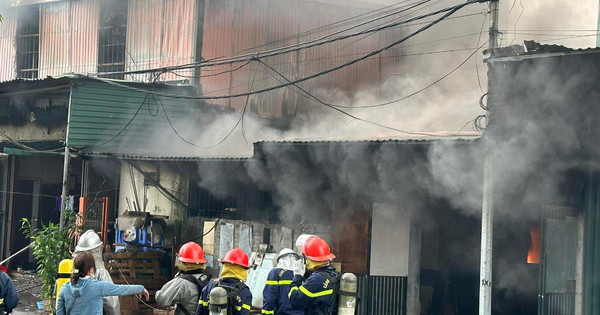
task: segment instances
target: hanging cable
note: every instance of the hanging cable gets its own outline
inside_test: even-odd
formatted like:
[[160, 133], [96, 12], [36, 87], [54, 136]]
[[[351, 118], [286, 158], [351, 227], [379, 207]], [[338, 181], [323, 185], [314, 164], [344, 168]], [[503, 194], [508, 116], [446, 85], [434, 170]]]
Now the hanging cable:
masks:
[[[184, 69], [220, 65], [241, 62], [253, 59], [269, 57], [331, 43], [337, 41], [369, 33], [376, 32], [411, 22], [440, 14], [445, 13], [441, 19], [438, 18], [419, 30], [418, 33], [438, 23], [442, 20], [451, 15], [465, 6], [477, 3], [489, 2], [489, 0], [471, 0], [464, 3], [442, 9], [419, 16], [396, 22], [386, 24], [382, 26], [371, 28], [366, 30], [344, 35], [326, 40], [310, 41], [298, 44], [288, 47], [281, 48], [239, 56], [235, 56], [219, 60], [208, 61], [204, 61], [182, 65], [143, 70], [115, 72], [99, 73], [93, 75], [97, 75], [134, 74], [138, 73], [161, 72]], [[398, 45], [406, 40], [396, 42], [392, 47]], [[390, 48], [390, 47], [383, 49], [385, 50]], [[409, 36], [407, 39], [413, 37]]]
[[[427, 25], [422, 27], [418, 30], [406, 36], [383, 47], [373, 51], [359, 58], [354, 59], [342, 64], [319, 72], [308, 76], [291, 81], [287, 83], [254, 91], [227, 95], [215, 96], [187, 96], [153, 92], [143, 89], [125, 85], [115, 82], [98, 78], [93, 78], [96, 80], [102, 81], [108, 84], [122, 87], [127, 89], [139, 91], [179, 99], [223, 99], [239, 97], [262, 93], [274, 90], [313, 79], [341, 69], [357, 63], [382, 52], [400, 44], [434, 26], [449, 16], [468, 5], [488, 0], [473, 0], [468, 2], [455, 6], [450, 9], [444, 9], [445, 14]], [[255, 61], [260, 58], [254, 57]]]

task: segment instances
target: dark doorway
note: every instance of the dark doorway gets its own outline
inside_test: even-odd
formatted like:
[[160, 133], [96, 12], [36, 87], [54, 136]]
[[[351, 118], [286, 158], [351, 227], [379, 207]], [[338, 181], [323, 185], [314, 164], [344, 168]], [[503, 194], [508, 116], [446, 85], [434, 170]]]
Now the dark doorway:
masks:
[[[28, 245], [30, 242], [23, 234], [21, 230], [21, 219], [24, 218], [33, 219], [32, 214], [37, 214], [38, 196], [34, 196], [36, 193], [36, 180], [31, 180], [17, 179], [14, 188], [13, 206], [12, 239], [10, 248], [12, 253], [16, 252]], [[28, 258], [30, 258], [30, 251], [28, 250], [14, 258], [9, 262], [9, 266], [11, 269], [19, 267], [23, 267], [25, 269], [34, 269], [34, 262]], [[36, 206], [35, 212], [33, 211]]]
[[62, 184], [42, 184], [41, 188], [40, 207], [40, 220], [42, 224], [46, 225], [50, 222], [59, 223], [60, 219], [60, 209], [57, 207], [60, 207], [60, 198], [62, 190]]

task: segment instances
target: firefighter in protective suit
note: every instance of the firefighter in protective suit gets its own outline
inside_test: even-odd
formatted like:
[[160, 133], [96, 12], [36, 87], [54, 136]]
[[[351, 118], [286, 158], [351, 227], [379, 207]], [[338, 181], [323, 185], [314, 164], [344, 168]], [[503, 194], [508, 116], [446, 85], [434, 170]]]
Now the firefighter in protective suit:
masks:
[[[94, 230], [88, 230], [82, 234], [73, 254], [73, 260], [79, 253], [86, 252], [90, 253], [94, 257], [95, 263], [95, 273], [92, 279], [114, 283], [109, 273], [105, 267], [102, 255], [102, 246], [103, 244], [99, 237]], [[108, 296], [103, 298], [103, 313], [110, 315], [120, 315], [120, 305], [118, 296]]]
[[167, 308], [171, 306], [176, 306], [175, 315], [190, 315], [195, 313], [202, 290], [210, 280], [208, 276], [203, 274], [207, 261], [204, 256], [203, 248], [195, 242], [188, 242], [181, 247], [178, 253], [176, 264], [179, 270], [175, 278], [165, 284], [160, 290], [156, 292], [155, 298], [158, 305], [163, 308]]
[[[302, 260], [298, 260], [294, 266], [294, 277], [290, 287], [289, 296], [292, 307], [304, 310], [306, 315], [328, 315], [337, 313], [337, 303], [340, 279], [341, 275], [331, 265], [331, 261], [336, 257], [330, 251], [328, 244], [323, 239], [316, 237], [312, 237], [306, 241], [303, 252], [306, 259], [306, 265]], [[303, 278], [307, 269], [311, 274], [303, 283]]]
[[211, 290], [217, 286], [225, 288], [231, 298], [228, 298], [228, 311], [227, 315], [249, 315], [252, 303], [252, 295], [250, 290], [244, 283], [247, 279], [247, 271], [249, 267], [249, 259], [247, 254], [240, 248], [234, 248], [227, 253], [221, 261], [223, 265], [219, 279], [212, 280], [203, 290], [196, 313], [196, 315], [209, 315], [209, 306], [210, 302], [209, 297]]
[[19, 297], [18, 293], [14, 284], [10, 278], [5, 272], [0, 270], [0, 314], [10, 314], [14, 308], [16, 308], [19, 302]]
[[304, 315], [304, 310], [292, 308], [288, 295], [291, 283], [294, 275], [293, 270], [295, 263], [301, 258], [292, 249], [284, 248], [275, 259], [276, 267], [269, 272], [263, 293], [263, 301], [262, 314], [289, 315]]

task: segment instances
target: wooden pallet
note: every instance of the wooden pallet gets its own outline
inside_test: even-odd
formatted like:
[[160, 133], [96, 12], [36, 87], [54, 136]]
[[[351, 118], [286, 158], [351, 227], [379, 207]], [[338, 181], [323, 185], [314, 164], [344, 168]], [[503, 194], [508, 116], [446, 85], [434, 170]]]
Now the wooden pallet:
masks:
[[164, 254], [157, 252], [126, 252], [122, 253], [106, 253], [104, 256], [106, 262], [105, 264], [107, 269], [113, 278], [140, 279], [159, 279], [164, 277], [160, 273], [160, 260]]
[[[155, 294], [169, 279], [161, 275], [159, 261], [164, 254], [155, 252], [127, 252], [123, 253], [108, 253], [104, 254], [106, 267], [111, 275], [115, 284], [134, 284], [143, 285], [148, 291], [150, 295], [149, 301], [144, 301], [149, 305], [156, 308]], [[120, 297], [121, 311], [121, 315], [152, 315], [154, 310], [140, 301], [134, 296], [124, 296]]]

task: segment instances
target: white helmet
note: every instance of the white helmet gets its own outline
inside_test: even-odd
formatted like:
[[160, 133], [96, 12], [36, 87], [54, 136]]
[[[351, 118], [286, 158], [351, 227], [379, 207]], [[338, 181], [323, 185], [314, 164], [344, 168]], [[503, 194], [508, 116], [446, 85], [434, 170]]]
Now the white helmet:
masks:
[[281, 258], [288, 255], [293, 255], [299, 258], [299, 255], [293, 251], [294, 250], [287, 248], [285, 248], [281, 250], [277, 256], [276, 255], [275, 261], [278, 262], [280, 258]]
[[[275, 258], [273, 261], [273, 266], [288, 270], [291, 270], [293, 266], [293, 262], [294, 262], [299, 259], [300, 256], [290, 248], [283, 248]], [[293, 256], [294, 257], [289, 257], [289, 256]], [[282, 260], [282, 258], [285, 258], [285, 259]]]
[[75, 249], [76, 252], [89, 251], [94, 249], [102, 245], [103, 244], [99, 237], [95, 232], [95, 231], [90, 229], [86, 231], [86, 232], [82, 234], [77, 245]]

